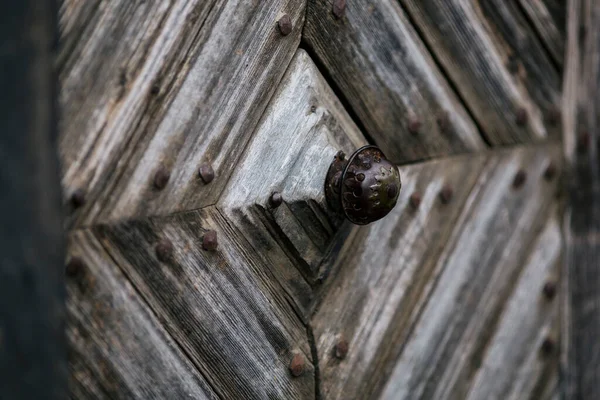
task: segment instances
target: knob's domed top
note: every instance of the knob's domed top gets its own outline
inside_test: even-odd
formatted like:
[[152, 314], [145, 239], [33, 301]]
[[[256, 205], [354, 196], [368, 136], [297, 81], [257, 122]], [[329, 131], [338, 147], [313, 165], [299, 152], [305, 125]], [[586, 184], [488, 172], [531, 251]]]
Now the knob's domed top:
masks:
[[389, 162], [381, 150], [375, 146], [366, 146], [354, 152], [346, 162], [343, 153], [337, 155], [329, 171], [326, 183], [326, 193], [329, 203], [334, 209], [339, 210], [354, 224], [363, 225], [373, 222], [382, 218], [390, 212], [396, 204], [401, 188], [401, 181], [398, 169], [395, 165]]

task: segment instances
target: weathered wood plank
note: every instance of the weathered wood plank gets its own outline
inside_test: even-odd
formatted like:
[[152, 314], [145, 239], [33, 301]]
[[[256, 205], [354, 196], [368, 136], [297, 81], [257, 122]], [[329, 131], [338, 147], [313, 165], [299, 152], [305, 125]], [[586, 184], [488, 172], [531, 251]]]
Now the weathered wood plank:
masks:
[[[143, 297], [168, 332], [179, 344], [221, 398], [260, 398], [305, 399], [314, 396], [314, 380], [310, 349], [305, 328], [291, 307], [271, 271], [228, 222], [213, 206], [202, 210], [180, 213], [172, 216], [104, 225], [95, 228], [104, 246]], [[204, 250], [204, 236], [209, 229], [217, 232], [218, 248], [214, 251]], [[304, 373], [298, 377], [292, 376], [289, 367], [296, 353], [304, 363]], [[157, 250], [155, 245], [166, 239], [174, 246], [172, 252]]]
[[[508, 398], [515, 399], [541, 399], [548, 385], [554, 388], [558, 371], [557, 345], [552, 349], [543, 347], [557, 340], [558, 302], [554, 299], [557, 283], [558, 268], [561, 254], [562, 238], [557, 210], [551, 210], [551, 216], [543, 230], [532, 247], [531, 253], [524, 267], [514, 290], [510, 295], [495, 332], [485, 353], [481, 353], [481, 366], [474, 376], [472, 386], [465, 398], [474, 399]], [[466, 339], [475, 342], [477, 338], [472, 337]]]
[[[324, 192], [325, 176], [336, 152], [342, 150], [349, 154], [367, 142], [345, 111], [305, 51], [299, 50], [293, 60], [244, 154], [229, 182], [217, 206], [250, 242], [255, 250], [268, 260], [267, 265], [275, 266], [274, 275], [290, 295], [300, 314], [306, 316], [308, 307], [312, 302], [312, 286], [319, 276], [321, 263], [330, 246], [343, 241], [344, 231], [339, 231], [343, 221], [328, 209]], [[272, 193], [280, 193], [283, 203], [275, 208], [269, 203]]]
[[566, 0], [544, 0], [540, 1], [520, 0], [518, 1], [533, 24], [545, 46], [550, 53], [554, 62], [561, 67], [561, 72], [564, 64], [565, 50], [566, 24]]
[[[398, 356], [401, 344], [408, 334], [410, 325], [416, 317], [411, 311], [422, 306], [429, 285], [436, 273], [435, 262], [455, 223], [485, 161], [484, 156], [471, 156], [464, 162], [449, 160], [430, 162], [401, 168], [404, 184], [396, 208], [384, 219], [367, 227], [358, 227], [352, 238], [347, 241], [336, 259], [330, 279], [324, 283], [319, 309], [312, 321], [321, 374], [321, 391], [326, 399], [362, 398], [374, 398], [372, 389], [373, 377], [385, 373], [385, 360], [392, 362]], [[334, 357], [333, 350], [337, 340], [346, 339], [351, 344], [348, 356], [341, 362]], [[438, 194], [445, 184], [455, 187], [452, 202], [442, 205]], [[421, 202], [417, 211], [409, 204], [412, 193], [420, 193]]]
[[[71, 396], [75, 398], [130, 399], [168, 398], [179, 399], [218, 399], [216, 395], [192, 364], [160, 325], [158, 321], [91, 232], [87, 230], [79, 230], [70, 235], [70, 248], [71, 260], [68, 267], [67, 287], [68, 293], [67, 308], [68, 312], [67, 335], [69, 340], [70, 382]], [[81, 261], [72, 262], [75, 258]]]
[[[103, 2], [96, 13], [100, 19], [84, 45], [76, 46], [61, 74], [63, 114], [63, 131], [61, 147], [64, 169], [63, 185], [67, 194], [79, 188], [86, 193], [86, 203], [68, 222], [79, 226], [122, 218], [145, 215], [162, 215], [215, 203], [298, 45], [304, 16], [304, 2], [300, 0], [276, 0], [260, 5], [240, 0], [187, 1], [179, 0], [171, 2], [135, 2], [125, 1]], [[203, 163], [211, 163], [217, 177], [211, 184], [204, 184], [198, 176], [198, 167]], [[294, 28], [288, 36], [281, 35], [276, 22], [285, 12], [290, 15]], [[170, 177], [162, 191], [153, 186], [155, 172], [163, 167]]]
[[[542, 178], [549, 161], [560, 162], [556, 145], [450, 159], [408, 166], [400, 171], [406, 177], [398, 208], [383, 221], [356, 233], [341, 252], [336, 273], [326, 288], [324, 297], [312, 321], [321, 374], [321, 390], [325, 398], [377, 398], [388, 382], [384, 398], [463, 398], [478, 367], [477, 361], [493, 336], [506, 302], [522, 275], [523, 265], [530, 257], [530, 244], [534, 243], [540, 228], [546, 223], [557, 185]], [[454, 196], [448, 205], [440, 204], [439, 191], [446, 179], [454, 186]], [[343, 361], [336, 358], [333, 349], [340, 336], [349, 342], [349, 352]], [[424, 187], [419, 210], [411, 209], [409, 197], [416, 187]], [[522, 168], [528, 178], [518, 187], [512, 187], [517, 171]]]
[[564, 399], [600, 398], [600, 346], [598, 339], [600, 328], [600, 275], [598, 265], [600, 254], [600, 187], [598, 144], [600, 140], [599, 106], [600, 92], [600, 5], [597, 1], [585, 0], [570, 0], [568, 4], [567, 47], [563, 109], [566, 121], [564, 129], [564, 151], [570, 166], [566, 180], [567, 204], [565, 212], [565, 231], [566, 253], [564, 268], [565, 279], [563, 305], [565, 323], [563, 333], [564, 354], [562, 359], [563, 377], [561, 391]]
[[560, 103], [560, 76], [514, 0], [488, 0], [484, 1], [442, 0], [425, 1], [415, 0], [400, 0], [419, 28], [424, 38], [445, 70], [483, 130], [483, 134], [493, 145], [527, 142], [559, 136], [557, 109]]
[[[328, 74], [376, 144], [386, 151], [387, 155], [397, 163], [460, 152], [481, 150], [485, 147], [473, 122], [443, 77], [396, 0], [378, 0], [367, 2], [359, 0], [348, 0], [343, 19], [335, 19], [332, 10], [332, 1], [309, 0], [304, 35], [307, 45], [326, 69]], [[409, 133], [418, 130], [418, 134]]]

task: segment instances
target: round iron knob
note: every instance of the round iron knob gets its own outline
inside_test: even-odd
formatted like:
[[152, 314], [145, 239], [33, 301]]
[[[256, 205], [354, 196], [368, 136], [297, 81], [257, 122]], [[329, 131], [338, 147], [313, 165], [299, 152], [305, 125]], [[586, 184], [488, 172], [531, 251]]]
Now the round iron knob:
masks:
[[395, 207], [401, 188], [401, 181], [399, 172], [397, 167], [389, 161], [378, 147], [369, 145], [356, 150], [347, 160], [343, 152], [338, 152], [328, 171], [325, 184], [325, 192], [329, 207], [338, 212], [343, 213], [350, 222], [359, 225], [365, 225], [378, 220], [387, 215]]

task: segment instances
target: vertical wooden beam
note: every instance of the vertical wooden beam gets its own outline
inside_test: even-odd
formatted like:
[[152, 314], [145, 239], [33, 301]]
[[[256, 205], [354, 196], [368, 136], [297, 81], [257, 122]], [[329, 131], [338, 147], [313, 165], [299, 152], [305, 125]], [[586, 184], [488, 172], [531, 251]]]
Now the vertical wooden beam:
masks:
[[600, 120], [598, 110], [600, 95], [600, 2], [596, 0], [570, 0], [568, 4], [567, 47], [563, 105], [564, 117], [564, 141], [565, 155], [570, 167], [567, 177], [567, 204], [565, 216], [565, 234], [566, 248], [563, 304], [564, 308], [562, 372], [562, 397], [566, 399], [600, 399], [600, 174], [598, 152]]
[[66, 364], [64, 328], [63, 236], [61, 226], [60, 190], [56, 144], [55, 79], [53, 71], [53, 52], [55, 44], [57, 4], [52, 0], [32, 0], [12, 1], [2, 0], [0, 4], [0, 113], [0, 390], [0, 399], [66, 399]]

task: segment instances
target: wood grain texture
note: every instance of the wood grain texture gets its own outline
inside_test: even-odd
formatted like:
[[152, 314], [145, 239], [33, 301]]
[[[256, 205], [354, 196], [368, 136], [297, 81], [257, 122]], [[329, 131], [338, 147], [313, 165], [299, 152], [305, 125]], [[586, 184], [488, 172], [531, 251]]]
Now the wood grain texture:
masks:
[[[348, 0], [344, 18], [337, 20], [332, 13], [332, 1], [309, 0], [304, 37], [307, 46], [323, 66], [327, 73], [375, 143], [385, 150], [389, 158], [398, 163], [453, 153], [482, 150], [485, 146], [473, 122], [445, 80], [396, 0], [378, 0], [367, 2], [359, 0]], [[418, 135], [410, 134], [409, 126], [413, 120], [419, 121], [420, 129]]]
[[[525, 18], [515, 0], [485, 0], [481, 1], [447, 0], [422, 1], [418, 0], [401, 0], [402, 5], [407, 9], [431, 49], [481, 127], [486, 138], [494, 145], [529, 142], [559, 136], [558, 123], [550, 124], [552, 111], [559, 107], [561, 78], [532, 28]], [[519, 124], [519, 118], [520, 108], [526, 113], [526, 120]]]
[[[181, 347], [207, 380], [220, 398], [250, 398], [305, 399], [314, 396], [314, 377], [306, 329], [294, 312], [278, 283], [259, 257], [213, 206], [204, 210], [181, 213], [168, 217], [147, 219], [94, 227], [104, 246], [157, 316], [160, 322]], [[168, 239], [173, 245], [172, 259], [160, 263], [155, 248], [157, 241]], [[304, 374], [299, 377], [292, 377], [288, 366], [296, 353], [305, 361]], [[216, 251], [203, 250], [203, 236], [209, 230], [217, 231], [218, 247]]]
[[[550, 182], [541, 178], [549, 161], [559, 162], [560, 157], [557, 146], [544, 146], [531, 149], [524, 148], [412, 165], [401, 169], [408, 186], [403, 188], [397, 209], [381, 223], [359, 230], [341, 252], [333, 279], [329, 283], [312, 322], [321, 373], [321, 390], [325, 399], [343, 398], [462, 398], [467, 394], [491, 343], [497, 346], [508, 345], [497, 335], [516, 321], [507, 318], [508, 301], [521, 285], [537, 287], [542, 283], [533, 280], [556, 265], [560, 250], [545, 251], [557, 243], [556, 225], [547, 222], [552, 213], [557, 179]], [[539, 311], [540, 301], [534, 300], [528, 312], [541, 315], [526, 333], [532, 342], [539, 340], [551, 315], [550, 307]], [[441, 204], [438, 194], [445, 180], [454, 185], [454, 196], [448, 205]], [[349, 352], [344, 360], [337, 360], [332, 349], [341, 336], [349, 342]], [[420, 206], [416, 211], [409, 206], [409, 198], [415, 188], [423, 194]], [[527, 172], [527, 179], [521, 188], [512, 188], [515, 175], [520, 168]], [[538, 261], [549, 265], [530, 267], [539, 272], [536, 276], [524, 272], [528, 263], [535, 265]], [[546, 224], [550, 233], [537, 237]], [[536, 352], [528, 343], [522, 351]], [[523, 363], [505, 368], [526, 368]], [[515, 309], [514, 319], [523, 318]], [[541, 246], [540, 255], [532, 250]], [[515, 364], [522, 359], [514, 356]], [[533, 377], [537, 372], [527, 370]]]
[[[99, 19], [98, 24], [90, 24], [81, 36], [87, 40], [74, 46], [61, 72], [61, 101], [63, 108], [61, 147], [64, 174], [63, 183], [67, 195], [79, 188], [87, 193], [85, 206], [72, 215], [68, 223], [72, 226], [84, 226], [98, 222], [145, 215], [160, 215], [214, 204], [224, 186], [298, 45], [304, 16], [304, 2], [300, 0], [276, 0], [261, 4], [244, 1], [157, 1], [135, 2], [125, 0], [100, 3], [92, 19]], [[198, 176], [198, 167], [205, 162], [211, 163], [217, 178], [207, 187]], [[153, 187], [153, 174], [162, 166], [170, 172], [170, 179], [162, 192]], [[289, 14], [294, 27], [290, 35], [282, 36], [277, 27], [277, 20], [285, 13]], [[65, 26], [71, 26], [64, 16]]]
[[569, 163], [568, 177], [566, 181], [567, 205], [565, 212], [565, 230], [566, 254], [564, 266], [565, 280], [563, 301], [564, 305], [564, 355], [562, 359], [563, 379], [561, 383], [561, 393], [564, 399], [592, 399], [600, 397], [600, 346], [597, 339], [600, 331], [600, 311], [597, 306], [600, 300], [600, 275], [598, 267], [600, 256], [600, 185], [598, 144], [600, 140], [599, 106], [600, 92], [600, 6], [599, 2], [584, 0], [573, 0], [568, 2], [567, 51], [565, 78], [565, 100], [563, 105], [566, 122], [564, 130], [564, 151]]
[[218, 399], [204, 379], [166, 332], [110, 257], [104, 250], [95, 236], [88, 229], [71, 233], [69, 246], [71, 257], [79, 257], [85, 263], [74, 275], [67, 277], [68, 303], [67, 336], [69, 340], [70, 388], [72, 398], [83, 399]]
[[566, 0], [545, 0], [539, 1], [519, 0], [519, 3], [537, 31], [546, 48], [551, 55], [554, 62], [561, 68], [561, 73], [564, 64], [566, 35]]
[[[324, 191], [325, 177], [336, 153], [341, 150], [349, 154], [367, 142], [345, 111], [305, 51], [299, 50], [293, 60], [235, 171], [218, 203], [218, 207], [249, 241], [255, 250], [269, 261], [265, 264], [275, 266], [274, 275], [291, 296], [300, 314], [306, 315], [306, 309], [312, 300], [312, 286], [319, 277], [321, 262], [331, 247], [342, 242], [347, 229], [340, 230], [343, 220], [328, 209]], [[270, 195], [277, 192], [283, 197], [283, 204], [273, 209], [269, 202]]]

